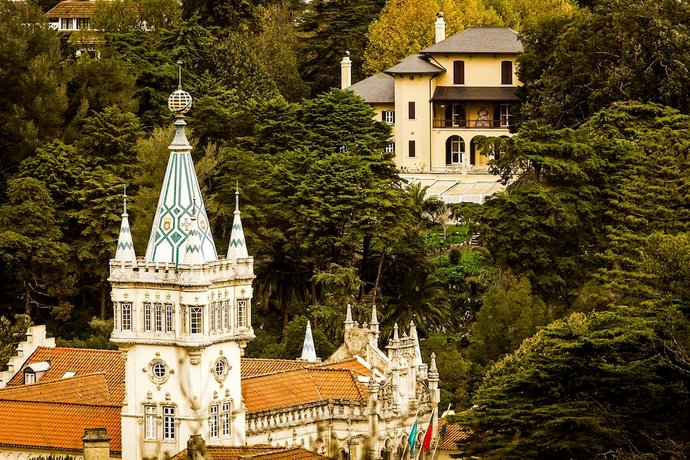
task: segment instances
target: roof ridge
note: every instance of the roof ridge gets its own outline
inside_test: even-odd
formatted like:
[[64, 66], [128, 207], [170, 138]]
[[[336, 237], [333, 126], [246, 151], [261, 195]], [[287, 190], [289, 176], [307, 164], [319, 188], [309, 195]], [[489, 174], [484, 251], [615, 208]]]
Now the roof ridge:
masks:
[[68, 347], [58, 347], [40, 346], [35, 349], [37, 350], [42, 349], [46, 349], [58, 351], [65, 350], [75, 351], [77, 350], [91, 352], [106, 352], [110, 354], [119, 354], [120, 352], [119, 350], [99, 349], [90, 348]]
[[278, 370], [271, 372], [268, 373], [243, 377], [242, 380], [246, 380], [263, 377], [276, 375], [279, 374], [283, 374], [293, 372], [307, 372], [311, 369], [304, 367], [299, 368], [282, 370]]
[[32, 401], [12, 399], [6, 399], [1, 402], [6, 403], [10, 402], [26, 404], [35, 404], [57, 406], [84, 407], [102, 408], [106, 408], [121, 409], [123, 405], [107, 404], [101, 404], [77, 403], [65, 402], [43, 401]]
[[310, 371], [312, 370], [307, 370], [308, 375], [317, 393], [320, 400], [324, 401], [325, 399], [322, 394], [320, 389], [311, 372]]
[[[19, 389], [34, 388], [51, 384], [55, 384], [59, 383], [63, 384], [67, 382], [72, 382], [76, 379], [83, 379], [87, 377], [91, 377], [99, 375], [105, 377], [106, 373], [107, 372], [101, 371], [97, 372], [89, 373], [81, 375], [77, 374], [71, 377], [45, 381], [40, 381], [29, 385], [25, 384], [6, 386], [0, 389], [0, 394], [5, 390]], [[107, 378], [105, 381], [107, 382]]]

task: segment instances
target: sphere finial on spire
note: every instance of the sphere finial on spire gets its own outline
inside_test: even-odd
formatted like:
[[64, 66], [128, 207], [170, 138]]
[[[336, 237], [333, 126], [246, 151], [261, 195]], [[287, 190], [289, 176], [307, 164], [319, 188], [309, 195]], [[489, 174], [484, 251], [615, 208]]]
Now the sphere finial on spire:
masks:
[[192, 107], [192, 98], [190, 94], [182, 90], [182, 61], [178, 61], [178, 89], [169, 96], [168, 103], [169, 109], [179, 118], [183, 117]]

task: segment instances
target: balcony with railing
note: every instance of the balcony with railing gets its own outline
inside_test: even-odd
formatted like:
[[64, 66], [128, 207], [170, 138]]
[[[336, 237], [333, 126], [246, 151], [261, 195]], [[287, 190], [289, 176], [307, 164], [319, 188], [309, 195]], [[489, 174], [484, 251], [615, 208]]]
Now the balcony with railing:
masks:
[[433, 123], [433, 128], [438, 129], [450, 128], [451, 129], [509, 129], [510, 123], [509, 117], [498, 119], [457, 119], [453, 118], [449, 119], [445, 118], [434, 118]]

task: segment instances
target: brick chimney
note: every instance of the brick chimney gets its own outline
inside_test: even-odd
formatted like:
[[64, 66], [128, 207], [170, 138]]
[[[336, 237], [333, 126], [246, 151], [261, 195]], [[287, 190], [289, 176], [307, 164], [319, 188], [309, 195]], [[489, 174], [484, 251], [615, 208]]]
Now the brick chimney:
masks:
[[105, 428], [86, 428], [82, 439], [83, 443], [83, 448], [84, 460], [110, 460], [110, 439]]

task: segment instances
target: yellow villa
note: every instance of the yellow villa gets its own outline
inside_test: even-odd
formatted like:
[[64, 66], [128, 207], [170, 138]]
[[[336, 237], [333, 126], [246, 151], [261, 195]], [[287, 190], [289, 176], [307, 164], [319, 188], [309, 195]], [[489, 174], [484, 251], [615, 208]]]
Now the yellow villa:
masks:
[[[488, 163], [493, 156], [481, 154], [476, 141], [478, 136], [510, 136], [511, 115], [518, 100], [515, 92], [520, 83], [516, 74], [516, 57], [523, 49], [515, 31], [507, 28], [470, 28], [445, 39], [445, 22], [440, 12], [436, 24], [435, 43], [379, 74], [374, 75], [353, 85], [348, 84], [350, 60], [347, 55], [341, 63], [343, 86], [362, 96], [375, 110], [379, 119], [393, 126], [393, 143], [387, 148], [395, 154], [395, 163], [402, 174], [418, 181], [424, 175], [428, 184], [439, 183], [437, 194], [447, 201], [483, 201], [484, 197], [500, 188], [493, 176], [488, 175]], [[456, 200], [441, 196], [441, 192], [450, 187], [465, 187], [455, 195]], [[475, 194], [470, 191], [469, 184], [475, 184]]]

